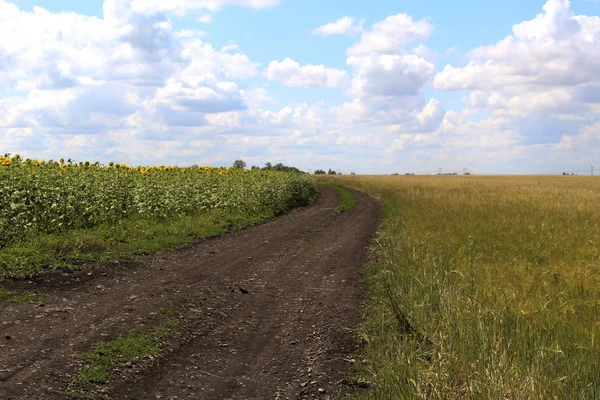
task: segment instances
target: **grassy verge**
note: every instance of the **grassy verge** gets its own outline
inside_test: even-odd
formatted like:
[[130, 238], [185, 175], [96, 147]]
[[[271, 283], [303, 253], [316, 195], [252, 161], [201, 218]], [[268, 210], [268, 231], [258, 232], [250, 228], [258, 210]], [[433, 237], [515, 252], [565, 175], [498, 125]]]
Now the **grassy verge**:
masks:
[[366, 362], [358, 367], [359, 378], [371, 383], [371, 389], [354, 395], [356, 399], [600, 399], [600, 346], [597, 339], [600, 332], [600, 211], [597, 206], [600, 179], [548, 177], [339, 177], [334, 182], [368, 192], [379, 198], [384, 206], [385, 218], [376, 241], [377, 261], [365, 268], [365, 277], [371, 288], [361, 333], [367, 344], [362, 355]]
[[160, 340], [154, 333], [144, 332], [139, 332], [108, 342], [96, 344], [92, 350], [79, 356], [85, 365], [76, 377], [76, 383], [98, 383], [103, 384], [107, 383], [116, 376], [112, 371], [116, 366], [133, 362], [140, 359], [156, 355], [160, 353]]
[[226, 213], [220, 210], [208, 213], [160, 221], [152, 220], [127, 220], [111, 226], [105, 225], [91, 229], [48, 235], [39, 234], [0, 249], [0, 277], [17, 278], [33, 277], [43, 271], [59, 269], [67, 271], [78, 269], [87, 262], [130, 259], [140, 255], [150, 254], [202, 238], [221, 234], [265, 221], [273, 217], [273, 214], [264, 214]]
[[320, 186], [328, 188], [336, 192], [340, 198], [341, 202], [339, 206], [334, 210], [334, 214], [337, 215], [355, 208], [357, 204], [357, 201], [354, 195], [348, 190], [342, 186], [334, 184], [322, 183]]
[[11, 291], [9, 290], [0, 288], [0, 303], [15, 304], [19, 304], [35, 302], [40, 302], [42, 299], [41, 295], [34, 293], [27, 293]]
[[178, 328], [182, 312], [175, 310], [166, 310], [160, 315], [153, 315], [148, 318], [157, 321], [158, 327], [150, 331], [139, 331], [122, 336], [110, 341], [97, 343], [89, 351], [78, 356], [82, 364], [79, 370], [72, 381], [72, 385], [83, 387], [88, 384], [105, 384], [119, 377], [117, 370], [121, 367], [132, 368], [135, 364], [144, 362], [152, 357], [160, 354], [163, 350], [163, 346], [166, 341]]

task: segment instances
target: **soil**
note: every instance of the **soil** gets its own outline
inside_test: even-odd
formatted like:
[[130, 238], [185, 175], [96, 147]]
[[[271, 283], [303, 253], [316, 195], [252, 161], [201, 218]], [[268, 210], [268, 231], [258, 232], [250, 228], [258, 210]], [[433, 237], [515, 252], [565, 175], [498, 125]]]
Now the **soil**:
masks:
[[[272, 221], [237, 232], [201, 241], [142, 260], [96, 265], [91, 269], [69, 274], [47, 274], [35, 280], [0, 282], [1, 288], [34, 291], [42, 296], [42, 302], [23, 304], [0, 304], [0, 399], [66, 399], [69, 391], [82, 390], [94, 398], [127, 399], [331, 399], [357, 390], [343, 383], [352, 373], [353, 358], [360, 344], [355, 330], [360, 321], [361, 296], [367, 290], [360, 282], [360, 272], [369, 255], [368, 248], [381, 218], [380, 205], [366, 194], [352, 191], [359, 201], [356, 209], [332, 217], [340, 198], [330, 189], [324, 189], [315, 203]], [[81, 365], [76, 355], [89, 350], [96, 343], [113, 339], [127, 333], [155, 329], [159, 316], [170, 310], [179, 326], [170, 334], [160, 355], [117, 367], [115, 379], [108, 384], [77, 387], [73, 379]]]

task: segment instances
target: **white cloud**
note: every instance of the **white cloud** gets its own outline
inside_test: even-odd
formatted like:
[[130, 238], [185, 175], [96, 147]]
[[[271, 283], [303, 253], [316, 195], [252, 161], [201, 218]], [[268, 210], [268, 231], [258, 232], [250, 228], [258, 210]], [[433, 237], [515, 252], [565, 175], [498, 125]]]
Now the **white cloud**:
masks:
[[182, 111], [188, 111], [208, 114], [245, 109], [238, 86], [233, 82], [219, 82], [213, 87], [202, 86], [194, 88], [186, 87], [180, 82], [169, 82], [165, 87], [158, 89], [154, 98], [152, 101], [153, 105], [167, 106], [171, 112]]
[[220, 80], [234, 81], [247, 79], [258, 74], [258, 70], [259, 64], [252, 62], [247, 55], [237, 52], [230, 52], [236, 48], [231, 46], [226, 46], [219, 51], [215, 49], [209, 44], [198, 39], [194, 39], [185, 42], [185, 46], [182, 52], [182, 56], [187, 60], [187, 63], [182, 65], [181, 78], [186, 84], [193, 86], [201, 85], [206, 82], [216, 82]]
[[287, 58], [282, 61], [271, 61], [266, 71], [267, 77], [271, 80], [281, 81], [288, 86], [293, 87], [340, 87], [346, 85], [349, 80], [347, 72], [345, 71], [333, 68], [327, 68], [323, 65], [309, 65], [303, 66], [289, 58]]
[[248, 8], [259, 9], [271, 7], [279, 4], [280, 0], [171, 0], [167, 1], [159, 0], [105, 0], [105, 5], [108, 3], [118, 3], [123, 4], [126, 9], [138, 14], [153, 15], [163, 13], [172, 13], [179, 16], [182, 16], [191, 12], [199, 12], [198, 21], [202, 23], [211, 23], [213, 18], [213, 13], [227, 6], [240, 6]]
[[436, 100], [427, 101], [425, 97], [425, 87], [433, 78], [435, 74], [434, 64], [423, 57], [433, 55], [423, 44], [411, 49], [405, 47], [416, 39], [424, 39], [430, 34], [432, 27], [426, 20], [414, 22], [411, 17], [404, 14], [397, 14], [374, 24], [371, 30], [364, 31], [360, 39], [348, 49], [347, 64], [353, 68], [352, 86], [347, 93], [354, 98], [351, 102], [332, 108], [331, 112], [338, 121], [350, 121], [377, 126], [386, 132], [430, 132], [435, 130], [443, 115], [443, 106]]
[[421, 43], [416, 47], [412, 49], [411, 50], [412, 53], [430, 62], [434, 63], [439, 59], [440, 55], [437, 51], [432, 50], [423, 44]]
[[336, 21], [322, 25], [318, 28], [314, 29], [312, 33], [316, 35], [326, 36], [333, 35], [353, 35], [361, 31], [364, 21], [362, 19], [359, 23], [355, 24], [355, 19], [351, 17], [342, 17]]
[[[347, 163], [367, 155], [374, 161], [383, 142], [374, 133], [352, 132], [347, 126], [333, 120], [328, 110], [317, 104], [291, 104], [275, 112], [262, 108], [273, 103], [266, 89], [247, 88], [244, 82], [258, 76], [259, 65], [231, 44], [217, 50], [202, 39], [202, 31], [176, 31], [167, 17], [159, 12], [136, 12], [127, 1], [105, 1], [103, 18], [82, 16], [74, 13], [53, 13], [37, 8], [32, 12], [25, 12], [6, 2], [0, 0], [0, 53], [4, 56], [0, 62], [0, 84], [5, 94], [0, 100], [0, 147], [29, 157], [56, 158], [64, 155], [78, 159], [116, 160], [131, 163], [220, 163], [233, 156], [232, 151], [251, 160], [267, 160], [302, 166], [322, 160], [332, 160], [335, 154], [345, 153]], [[351, 83], [347, 72], [318, 65], [300, 65], [292, 60], [271, 63], [271, 76], [293, 86], [315, 86], [338, 87]]]
[[347, 59], [347, 63], [355, 68], [356, 72], [353, 79], [352, 94], [357, 97], [372, 96], [410, 96], [419, 94], [427, 82], [433, 78], [435, 70], [434, 65], [415, 55], [391, 55], [383, 54], [358, 57], [352, 56]]
[[[199, 10], [217, 11], [225, 6], [234, 5], [257, 9], [276, 6], [281, 0], [172, 0], [168, 1], [158, 0], [127, 0], [131, 2], [131, 8], [136, 12], [151, 14], [159, 12], [173, 12], [179, 14], [184, 14], [190, 11]], [[124, 0], [115, 0], [119, 2]]]
[[470, 59], [467, 65], [460, 67], [448, 65], [434, 78], [434, 87], [439, 90], [466, 91], [464, 115], [457, 121], [444, 120], [441, 132], [471, 132], [472, 137], [480, 136], [470, 144], [495, 156], [516, 163], [531, 164], [533, 158], [539, 164], [569, 170], [569, 166], [591, 162], [598, 136], [597, 129], [600, 112], [600, 40], [600, 16], [573, 15], [569, 0], [548, 0], [543, 7], [543, 12], [530, 20], [514, 24], [512, 34], [492, 45], [478, 47], [466, 54]]
[[426, 20], [414, 21], [411, 16], [404, 14], [398, 14], [389, 17], [373, 25], [370, 30], [364, 30], [360, 41], [348, 49], [347, 54], [350, 56], [358, 56], [372, 53], [383, 54], [395, 54], [406, 44], [427, 39], [433, 30], [433, 25]]
[[[239, 126], [237, 115], [247, 108], [247, 101], [266, 101], [266, 94], [255, 90], [245, 91], [239, 84], [258, 74], [258, 65], [231, 45], [218, 50], [200, 39], [203, 33], [196, 31], [176, 31], [165, 15], [160, 13], [146, 14], [135, 12], [127, 1], [106, 0], [104, 4], [104, 19], [69, 13], [53, 13], [37, 7], [31, 12], [22, 11], [12, 4], [0, 0], [0, 88], [4, 93], [0, 98], [0, 148], [34, 157], [55, 158], [63, 155], [79, 159], [114, 159], [119, 156], [125, 162], [153, 162], [150, 157], [173, 158], [172, 148], [188, 149], [203, 136], [224, 125]], [[206, 155], [209, 147], [195, 148], [196, 158]]]
[[[574, 149], [594, 149], [596, 157], [600, 155], [600, 122], [596, 122], [596, 123], [583, 127], [580, 132], [570, 135], [563, 135], [560, 141], [556, 146], [557, 149], [573, 150]], [[597, 158], [591, 160], [595, 165], [597, 162]]]
[[600, 83], [600, 76], [597, 72], [600, 68], [600, 17], [576, 16], [569, 10], [569, 0], [549, 0], [543, 7], [545, 12], [538, 15], [535, 19], [517, 24], [513, 27], [513, 34], [493, 45], [476, 48], [468, 54], [471, 60], [467, 66], [459, 68], [448, 66], [435, 78], [435, 88], [442, 90], [474, 90], [521, 89], [527, 87], [534, 91], [544, 87], [574, 86], [579, 84]]
[[202, 14], [198, 17], [198, 21], [202, 23], [211, 23], [213, 18], [214, 17], [210, 14]]
[[[0, 97], [0, 147], [32, 157], [55, 158], [64, 154], [78, 159], [115, 160], [132, 163], [219, 163], [235, 155], [260, 164], [266, 160], [291, 164], [349, 168], [354, 161], [375, 169], [382, 152], [391, 145], [394, 135], [380, 135], [388, 124], [396, 124], [413, 133], [431, 130], [443, 109], [440, 104], [425, 101], [420, 84], [428, 79], [429, 61], [403, 49], [399, 54], [376, 53], [354, 56], [349, 65], [354, 71], [354, 82], [345, 71], [320, 65], [301, 65], [291, 59], [272, 62], [266, 69], [266, 77], [294, 87], [341, 87], [352, 83], [353, 101], [336, 109], [328, 109], [318, 104], [291, 104], [274, 111], [265, 108], [274, 103], [266, 89], [248, 89], [243, 82], [259, 76], [259, 66], [233, 44], [216, 49], [204, 40], [200, 31], [176, 31], [163, 11], [178, 12], [173, 3], [162, 11], [136, 11], [128, 1], [106, 0], [104, 18], [88, 17], [71, 13], [59, 14], [37, 9], [32, 13], [24, 12], [0, 0], [1, 16], [11, 16], [0, 24], [0, 53], [8, 55], [0, 63], [1, 84], [5, 92], [19, 95]], [[22, 33], [12, 40], [6, 39], [12, 31]], [[382, 77], [391, 81], [390, 90], [386, 89]], [[207, 6], [206, 15], [213, 10]]]
[[[107, 0], [104, 5], [105, 18], [88, 17], [72, 13], [52, 13], [36, 7], [32, 13], [20, 11], [14, 6], [0, 0], [0, 18], [6, 18], [0, 25], [0, 53], [4, 54], [6, 63], [0, 63], [0, 86], [9, 91], [29, 92], [25, 98], [13, 100], [22, 105], [11, 108], [10, 114], [0, 120], [0, 126], [19, 124], [43, 125], [51, 122], [56, 125], [63, 121], [76, 124], [86, 119], [91, 113], [70, 117], [83, 111], [80, 105], [87, 104], [97, 109], [92, 115], [99, 116], [116, 107], [120, 113], [136, 111], [126, 102], [125, 97], [143, 99], [138, 105], [164, 102], [165, 91], [171, 93], [179, 107], [191, 109], [195, 112], [220, 112], [244, 108], [241, 91], [235, 82], [257, 75], [257, 65], [231, 47], [219, 51], [194, 36], [174, 31], [169, 21], [159, 14], [145, 16], [124, 8], [126, 2]], [[58, 108], [53, 105], [66, 94], [70, 95], [69, 101]], [[113, 119], [105, 123], [115, 124]]]
[[444, 115], [444, 110], [442, 105], [440, 101], [436, 99], [431, 99], [427, 104], [417, 115], [417, 119], [422, 126], [428, 131], [432, 131], [438, 126], [442, 119]]

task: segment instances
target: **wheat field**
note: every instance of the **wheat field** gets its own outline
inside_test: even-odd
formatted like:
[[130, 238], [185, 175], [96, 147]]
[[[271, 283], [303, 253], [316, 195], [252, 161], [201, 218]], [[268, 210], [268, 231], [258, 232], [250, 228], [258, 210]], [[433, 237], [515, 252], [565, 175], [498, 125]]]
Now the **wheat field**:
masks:
[[374, 246], [378, 259], [364, 271], [371, 290], [361, 334], [368, 344], [363, 351], [367, 361], [356, 378], [371, 385], [372, 390], [360, 394], [357, 398], [397, 399], [600, 399], [600, 302], [600, 178], [562, 176], [339, 176], [319, 178], [319, 181], [334, 181], [372, 194], [382, 202], [385, 218]]

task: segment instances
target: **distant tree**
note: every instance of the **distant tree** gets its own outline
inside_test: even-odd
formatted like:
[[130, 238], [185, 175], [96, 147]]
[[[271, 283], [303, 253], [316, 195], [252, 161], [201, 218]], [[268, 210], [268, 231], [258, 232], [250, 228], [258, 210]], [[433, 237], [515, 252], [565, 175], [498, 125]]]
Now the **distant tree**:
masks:
[[238, 160], [237, 160], [233, 163], [233, 167], [241, 170], [245, 169], [247, 165], [246, 162], [240, 159]]
[[267, 162], [262, 170], [271, 170], [281, 172], [294, 172], [299, 173], [303, 172], [298, 169], [299, 168], [287, 166], [281, 163], [278, 163], [274, 165], [272, 163], [268, 162]]
[[260, 167], [259, 167], [255, 165], [254, 164], [251, 168], [251, 170], [260, 170]]
[[326, 172], [324, 170], [318, 169], [316, 170], [315, 170], [314, 174], [317, 175], [326, 174]]
[[329, 175], [337, 175], [336, 171], [331, 169], [329, 169], [328, 172]]

